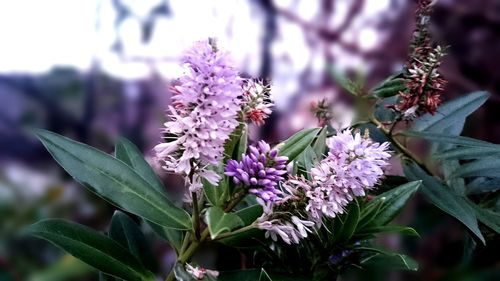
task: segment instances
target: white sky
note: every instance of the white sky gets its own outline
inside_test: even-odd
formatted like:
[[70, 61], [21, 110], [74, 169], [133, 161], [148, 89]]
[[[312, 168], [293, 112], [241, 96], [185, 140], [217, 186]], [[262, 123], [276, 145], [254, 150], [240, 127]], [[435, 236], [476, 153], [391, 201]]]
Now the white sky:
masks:
[[[128, 57], [161, 58], [161, 62], [157, 62], [152, 65], [130, 60], [124, 61], [111, 52], [110, 48], [117, 34], [113, 24], [116, 16], [110, 0], [0, 0], [0, 72], [6, 73], [33, 72], [38, 73], [47, 71], [57, 65], [73, 66], [84, 70], [89, 68], [93, 59], [97, 59], [104, 70], [112, 75], [124, 78], [137, 78], [149, 75], [152, 66], [167, 78], [176, 77], [182, 72], [175, 60], [193, 41], [210, 37], [218, 38], [220, 46], [231, 51], [235, 59], [245, 71], [251, 74], [257, 74], [260, 62], [260, 43], [262, 22], [259, 14], [249, 0], [172, 0], [168, 2], [174, 16], [158, 21], [153, 38], [148, 45], [141, 44], [139, 20], [147, 15], [151, 7], [161, 0], [124, 0], [132, 6], [138, 18], [125, 21], [118, 31], [124, 42], [125, 52]], [[312, 60], [313, 70], [322, 71], [324, 64], [321, 54], [310, 49], [306, 44], [303, 33], [297, 25], [280, 19], [279, 28], [279, 37], [273, 45], [273, 54], [275, 58], [274, 85], [279, 84], [282, 89], [281, 95], [286, 95], [298, 88], [297, 77]], [[363, 20], [369, 19], [388, 9], [390, 0], [367, 0], [361, 17], [353, 23], [353, 28], [361, 27], [361, 31], [356, 37], [347, 31], [345, 40], [358, 41], [363, 49], [369, 49], [376, 46], [380, 34], [369, 27], [363, 27]], [[278, 6], [295, 10], [305, 20], [313, 21], [318, 12], [317, 1], [275, 0]], [[343, 69], [351, 67], [357, 68], [364, 63], [348, 54], [342, 54], [340, 49], [335, 51], [341, 55], [336, 68]], [[338, 0], [336, 11], [332, 21], [332, 26], [338, 25], [345, 14], [350, 0]], [[96, 23], [100, 25], [99, 32], [96, 32]]]

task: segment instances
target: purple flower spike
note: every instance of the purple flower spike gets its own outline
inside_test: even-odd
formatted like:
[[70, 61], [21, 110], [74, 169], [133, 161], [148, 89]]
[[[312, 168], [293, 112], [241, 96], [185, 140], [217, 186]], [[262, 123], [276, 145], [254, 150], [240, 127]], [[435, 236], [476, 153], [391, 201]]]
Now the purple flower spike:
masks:
[[283, 175], [286, 174], [286, 167], [287, 157], [279, 156], [277, 150], [272, 150], [269, 144], [264, 141], [260, 141], [256, 146], [249, 146], [247, 155], [243, 155], [241, 162], [234, 160], [229, 160], [225, 169], [225, 174], [233, 178], [233, 182], [238, 185], [242, 185], [246, 186], [251, 194], [254, 194], [266, 202], [273, 202], [279, 200], [282, 192], [276, 188], [278, 182], [284, 180]]

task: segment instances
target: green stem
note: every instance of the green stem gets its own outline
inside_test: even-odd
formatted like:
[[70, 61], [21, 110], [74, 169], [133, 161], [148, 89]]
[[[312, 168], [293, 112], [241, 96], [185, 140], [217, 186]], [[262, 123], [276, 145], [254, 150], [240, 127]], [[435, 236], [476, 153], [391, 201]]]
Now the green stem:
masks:
[[192, 196], [193, 212], [193, 216], [192, 221], [195, 238], [198, 239], [200, 238], [200, 234], [199, 217], [199, 209], [198, 200], [196, 192], [192, 192]]
[[418, 156], [408, 149], [397, 140], [392, 133], [392, 131], [386, 129], [382, 123], [372, 116], [370, 119], [373, 124], [377, 126], [399, 151], [405, 156], [411, 159], [417, 163], [420, 167], [430, 175], [434, 175], [427, 167], [419, 158]]
[[228, 232], [220, 234], [219, 236], [214, 239], [211, 240], [214, 241], [226, 238], [234, 235], [248, 231], [256, 227], [256, 225], [255, 224], [251, 224], [247, 226], [246, 226], [231, 232]]
[[[190, 240], [187, 233], [185, 239], [182, 248], [181, 246], [181, 252], [177, 260], [177, 263], [183, 264], [189, 261], [193, 255], [199, 247], [210, 235], [208, 227], [203, 230], [198, 240], [193, 240], [191, 244], [189, 244], [186, 240]], [[229, 212], [245, 197], [246, 193], [239, 193], [233, 200], [229, 202], [225, 209], [225, 212]], [[175, 281], [175, 275], [173, 269], [164, 281]], [[193, 196], [193, 203], [197, 201], [197, 197]], [[182, 249], [186, 247], [185, 243], [190, 245], [186, 249]], [[199, 204], [195, 204], [193, 206], [197, 205]], [[199, 212], [198, 215], [199, 217]]]

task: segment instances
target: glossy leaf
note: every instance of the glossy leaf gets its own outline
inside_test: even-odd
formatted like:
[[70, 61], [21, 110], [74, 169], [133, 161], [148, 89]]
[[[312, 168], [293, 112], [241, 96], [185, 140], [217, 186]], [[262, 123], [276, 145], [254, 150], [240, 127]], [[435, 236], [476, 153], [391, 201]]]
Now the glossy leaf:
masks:
[[358, 232], [358, 230], [355, 235], [369, 235], [381, 233], [396, 233], [413, 236], [419, 236], [417, 232], [413, 228], [404, 226], [392, 225], [384, 225], [380, 226], [376, 226], [364, 228]]
[[256, 221], [262, 214], [263, 213], [263, 209], [261, 205], [260, 204], [256, 204], [242, 209], [235, 212], [235, 216], [236, 215], [243, 221], [244, 225], [245, 226], [249, 225]]
[[434, 116], [428, 113], [422, 116], [413, 123], [412, 130], [417, 131], [435, 132], [434, 133], [440, 132], [449, 127], [459, 120], [464, 119], [478, 108], [488, 99], [489, 95], [487, 92], [474, 92], [447, 102], [440, 106], [438, 111]]
[[485, 159], [476, 160], [462, 165], [454, 172], [452, 176], [457, 177], [500, 177], [500, 158], [483, 158]]
[[298, 132], [283, 142], [283, 143], [279, 148], [279, 156], [287, 156], [289, 159], [289, 161], [292, 161], [303, 152], [306, 148], [310, 146], [313, 141], [320, 130], [320, 128], [314, 128], [310, 129], [305, 129]]
[[408, 183], [407, 183], [390, 190], [379, 195], [372, 201], [371, 200], [370, 205], [376, 205], [381, 204], [377, 212], [377, 213], [369, 224], [371, 225], [378, 226], [385, 225], [392, 221], [402, 210], [408, 201], [419, 188], [421, 184], [421, 181], [413, 181]]
[[226, 202], [228, 190], [227, 181], [232, 179], [226, 178], [222, 179], [217, 186], [212, 184], [206, 180], [204, 178], [202, 181], [203, 185], [203, 189], [207, 199], [212, 206], [222, 206], [224, 202]]
[[314, 142], [313, 147], [314, 152], [316, 153], [317, 159], [321, 160], [322, 159], [324, 158], [326, 151], [327, 146], [326, 145], [326, 140], [328, 131], [328, 127], [326, 126], [322, 128]]
[[484, 208], [471, 202], [469, 202], [471, 206], [472, 206], [476, 213], [478, 220], [496, 232], [500, 234], [500, 213], [487, 209]]
[[110, 275], [127, 280], [136, 281], [155, 280], [154, 275], [145, 269], [141, 263], [119, 243], [87, 227], [69, 222], [59, 219], [48, 219], [29, 226], [25, 231], [25, 233], [39, 237], [48, 241], [66, 251], [77, 258], [103, 272]]
[[374, 89], [372, 91], [372, 95], [377, 96], [375, 97], [385, 98], [397, 95], [399, 94], [399, 91], [402, 91], [406, 89], [405, 83], [403, 78], [401, 78], [389, 77], [389, 78], [385, 80], [378, 86]]
[[120, 138], [115, 146], [115, 157], [123, 162], [128, 165], [147, 182], [148, 182], [150, 186], [154, 188], [160, 192], [165, 193], [165, 189], [161, 181], [157, 175], [151, 167], [147, 162], [142, 154], [139, 150], [133, 143], [128, 140], [124, 138]]
[[500, 189], [500, 178], [492, 178], [478, 177], [480, 178], [476, 178], [467, 184], [466, 188], [468, 194], [479, 194], [489, 192], [494, 192]]
[[368, 267], [372, 268], [377, 271], [384, 270], [401, 270], [418, 271], [418, 263], [411, 258], [405, 255], [393, 253], [377, 253], [362, 261], [361, 265], [364, 267]]
[[494, 144], [484, 141], [466, 137], [460, 136], [456, 136], [447, 134], [433, 133], [425, 132], [407, 131], [401, 134], [406, 136], [413, 137], [423, 138], [430, 141], [439, 142], [447, 144], [451, 144], [460, 146], [473, 147], [490, 147], [495, 148], [499, 145]]
[[206, 216], [206, 220], [210, 233], [212, 240], [222, 233], [231, 231], [237, 227], [243, 226], [244, 222], [236, 214], [232, 213], [225, 213], [221, 208], [217, 207], [211, 207], [207, 209]]
[[349, 205], [341, 227], [338, 233], [334, 233], [334, 241], [347, 241], [351, 238], [355, 231], [360, 217], [360, 211], [358, 203], [355, 201]]
[[435, 178], [430, 176], [415, 163], [410, 161], [404, 163], [403, 169], [406, 176], [412, 180], [422, 180], [422, 186], [420, 190], [431, 203], [443, 211], [454, 217], [467, 227], [479, 240], [485, 243], [485, 240], [478, 227], [477, 221], [474, 210], [469, 206], [468, 199], [465, 197], [457, 194], [447, 186], [441, 183]]
[[137, 258], [144, 266], [153, 271], [157, 268], [156, 263], [149, 243], [139, 227], [131, 218], [124, 213], [119, 211], [116, 211], [112, 218], [110, 226], [109, 235], [112, 239], [119, 243]]
[[496, 147], [462, 147], [450, 149], [436, 155], [435, 154], [435, 158], [442, 159], [476, 159], [495, 156], [500, 156], [500, 146]]
[[[129, 166], [155, 189], [165, 194], [165, 189], [161, 181], [149, 164], [145, 160], [138, 148], [132, 143], [126, 139], [120, 138], [115, 147], [115, 157]], [[159, 236], [168, 241], [171, 246], [179, 252], [181, 246], [183, 233], [182, 230], [167, 228], [147, 220], [145, 220], [150, 226]]]
[[189, 229], [191, 226], [189, 213], [177, 207], [161, 192], [154, 188], [128, 165], [121, 161], [116, 159], [111, 156], [84, 144], [69, 139], [51, 132], [41, 130], [36, 133], [38, 137], [56, 160], [69, 174], [93, 192], [110, 202], [130, 212], [153, 222], [167, 227], [181, 229]]

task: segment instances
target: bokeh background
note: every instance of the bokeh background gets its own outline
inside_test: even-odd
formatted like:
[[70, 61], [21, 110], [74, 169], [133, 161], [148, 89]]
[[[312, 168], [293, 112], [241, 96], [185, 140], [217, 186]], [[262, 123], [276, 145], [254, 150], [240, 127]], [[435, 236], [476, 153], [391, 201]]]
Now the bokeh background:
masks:
[[[97, 280], [97, 275], [88, 267], [41, 240], [17, 236], [18, 231], [28, 224], [46, 217], [62, 217], [105, 231], [114, 208], [75, 183], [55, 162], [29, 132], [30, 128], [44, 128], [73, 138], [112, 153], [114, 140], [119, 136], [126, 136], [142, 149], [152, 165], [157, 166], [152, 157], [151, 148], [160, 141], [160, 129], [170, 97], [168, 84], [183, 72], [178, 65], [180, 54], [196, 40], [215, 37], [220, 47], [230, 51], [244, 75], [271, 79], [276, 108], [264, 128], [254, 128], [253, 140], [261, 138], [275, 142], [304, 127], [316, 125], [309, 111], [310, 102], [325, 97], [335, 102], [349, 104], [349, 97], [338, 84], [339, 77], [364, 79], [367, 89], [400, 69], [405, 59], [414, 24], [415, 1], [405, 0], [160, 0], [6, 0], [0, 2], [0, 177], [0, 280], [58, 281], [73, 280]], [[448, 82], [445, 100], [476, 90], [488, 90], [491, 94], [489, 101], [467, 121], [464, 134], [500, 144], [500, 55], [500, 0], [437, 0], [431, 26], [434, 39], [449, 48], [441, 71]], [[398, 220], [416, 228], [422, 238], [386, 237], [382, 242], [388, 247], [405, 252], [420, 262], [421, 270], [415, 273], [371, 274], [369, 280], [500, 280], [500, 239], [490, 236], [487, 248], [479, 245], [472, 256], [464, 259], [464, 243], [469, 243], [460, 224], [417, 197]], [[207, 267], [236, 268], [228, 257], [239, 254], [230, 249], [210, 249], [202, 254]], [[149, 229], [145, 229], [154, 242], [156, 256], [164, 273], [169, 269], [175, 257], [167, 244], [160, 242]], [[173, 196], [182, 197], [182, 182], [177, 178], [165, 175], [157, 168]], [[351, 279], [367, 278], [353, 273]]]

